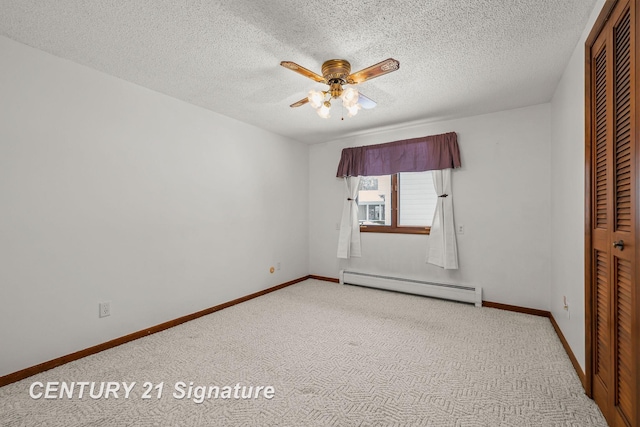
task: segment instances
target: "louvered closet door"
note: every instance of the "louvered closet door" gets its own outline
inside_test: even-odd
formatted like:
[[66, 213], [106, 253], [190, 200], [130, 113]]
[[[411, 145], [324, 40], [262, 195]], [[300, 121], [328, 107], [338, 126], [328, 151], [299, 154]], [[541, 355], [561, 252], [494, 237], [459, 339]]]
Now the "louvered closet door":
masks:
[[635, 1], [619, 1], [612, 13], [607, 24], [591, 48], [591, 191], [591, 335], [591, 349], [593, 397], [612, 426], [638, 426], [638, 324], [634, 325], [638, 308], [636, 302], [636, 199], [637, 185], [636, 164], [635, 53], [633, 48], [635, 44]]

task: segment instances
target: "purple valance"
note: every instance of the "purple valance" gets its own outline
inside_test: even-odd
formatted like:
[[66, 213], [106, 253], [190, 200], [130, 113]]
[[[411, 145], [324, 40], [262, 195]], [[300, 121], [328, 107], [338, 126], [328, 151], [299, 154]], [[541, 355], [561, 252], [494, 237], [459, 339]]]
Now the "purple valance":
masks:
[[372, 176], [389, 175], [402, 172], [418, 172], [461, 167], [459, 148], [457, 142], [457, 135], [454, 131], [448, 133], [398, 141], [381, 144], [343, 149], [336, 177], [355, 176]]

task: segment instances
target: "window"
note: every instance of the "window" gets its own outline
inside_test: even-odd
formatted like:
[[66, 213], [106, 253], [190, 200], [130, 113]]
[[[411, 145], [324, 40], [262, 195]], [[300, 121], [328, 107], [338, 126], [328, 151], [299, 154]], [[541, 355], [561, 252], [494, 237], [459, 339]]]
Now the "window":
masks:
[[416, 234], [428, 234], [431, 225], [437, 202], [437, 196], [433, 184], [431, 172], [412, 172], [381, 176], [361, 178], [357, 201], [358, 205], [358, 216], [361, 232], [378, 232]]

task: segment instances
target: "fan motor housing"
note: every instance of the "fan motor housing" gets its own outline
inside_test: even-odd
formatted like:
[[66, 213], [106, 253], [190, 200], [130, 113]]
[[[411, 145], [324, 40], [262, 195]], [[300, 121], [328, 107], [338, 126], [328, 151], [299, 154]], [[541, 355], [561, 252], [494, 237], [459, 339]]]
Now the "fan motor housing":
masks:
[[349, 62], [343, 59], [330, 59], [332, 60], [325, 61], [322, 66], [322, 74], [325, 79], [328, 82], [332, 80], [341, 80], [343, 83], [351, 71], [351, 66]]
[[333, 81], [330, 85], [329, 93], [332, 98], [337, 98], [342, 94], [343, 90], [341, 82], [340, 82], [333, 80]]

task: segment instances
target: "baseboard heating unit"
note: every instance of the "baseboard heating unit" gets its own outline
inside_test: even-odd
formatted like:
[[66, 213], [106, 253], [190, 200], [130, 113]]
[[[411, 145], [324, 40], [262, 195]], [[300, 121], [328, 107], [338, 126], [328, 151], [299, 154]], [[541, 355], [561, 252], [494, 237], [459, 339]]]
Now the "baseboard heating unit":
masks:
[[350, 271], [341, 270], [340, 273], [340, 284], [348, 284], [394, 291], [412, 294], [456, 301], [475, 304], [476, 307], [482, 307], [482, 288], [461, 285], [437, 283], [403, 278], [393, 277]]

